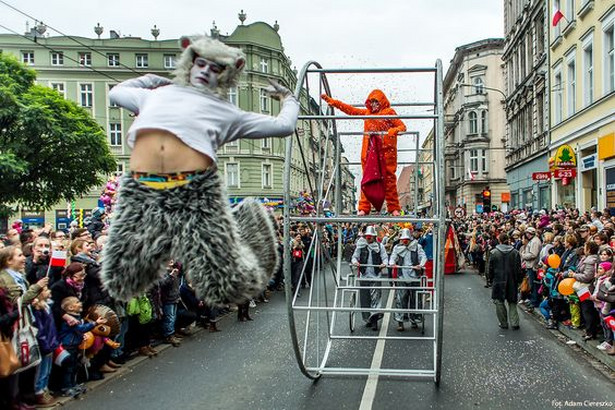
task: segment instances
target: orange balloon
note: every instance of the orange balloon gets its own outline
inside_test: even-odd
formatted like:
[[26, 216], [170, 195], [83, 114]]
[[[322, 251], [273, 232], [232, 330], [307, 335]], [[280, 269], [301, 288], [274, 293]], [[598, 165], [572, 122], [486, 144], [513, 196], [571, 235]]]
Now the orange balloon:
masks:
[[555, 254], [552, 254], [548, 256], [547, 262], [549, 266], [550, 267], [555, 269], [559, 268], [561, 261], [561, 259], [559, 255]]
[[83, 341], [81, 343], [78, 347], [81, 350], [86, 350], [90, 348], [93, 345], [94, 341], [94, 336], [92, 332], [88, 332], [84, 333]]
[[558, 286], [558, 289], [559, 293], [565, 296], [572, 295], [574, 292], [573, 286], [576, 281], [574, 278], [567, 278], [562, 280]]

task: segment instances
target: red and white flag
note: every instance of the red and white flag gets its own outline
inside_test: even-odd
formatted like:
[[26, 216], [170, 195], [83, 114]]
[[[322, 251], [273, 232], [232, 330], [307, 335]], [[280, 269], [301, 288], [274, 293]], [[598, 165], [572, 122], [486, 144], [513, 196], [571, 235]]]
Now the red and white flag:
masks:
[[553, 10], [552, 25], [553, 27], [557, 26], [557, 25], [561, 19], [565, 18], [563, 13], [559, 10], [559, 6], [555, 4], [555, 1], [553, 5]]
[[475, 180], [475, 176], [472, 172], [470, 168], [468, 168], [468, 172], [469, 178], [470, 181], [474, 181]]
[[584, 301], [590, 298], [591, 294], [588, 287], [582, 287], [584, 288], [580, 288], [577, 292], [577, 296], [578, 296], [580, 301]]
[[51, 256], [50, 262], [50, 266], [59, 267], [64, 267], [66, 263], [67, 257], [67, 252], [62, 250], [53, 250]]

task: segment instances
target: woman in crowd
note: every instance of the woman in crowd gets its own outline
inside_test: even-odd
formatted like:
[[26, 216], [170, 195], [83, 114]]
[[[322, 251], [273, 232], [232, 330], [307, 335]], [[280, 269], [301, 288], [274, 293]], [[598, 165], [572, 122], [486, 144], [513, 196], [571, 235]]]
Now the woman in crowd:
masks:
[[[593, 284], [598, 258], [599, 245], [592, 241], [588, 241], [585, 245], [584, 250], [584, 255], [577, 266], [576, 272], [570, 271], [565, 273], [565, 277], [572, 277], [580, 284], [579, 288], [586, 287], [590, 293], [593, 289]], [[599, 322], [599, 317], [593, 303], [589, 298], [580, 302], [582, 316], [585, 323], [585, 332], [583, 336], [584, 340], [596, 339]]]
[[[9, 246], [0, 250], [0, 288], [4, 294], [5, 311], [16, 310], [16, 305], [19, 301], [25, 307], [33, 302], [38, 295], [48, 283], [49, 279], [45, 277], [39, 280], [35, 284], [30, 285], [25, 278], [25, 264], [26, 258], [20, 248], [15, 246]], [[38, 368], [34, 367], [21, 373], [9, 376], [5, 382], [6, 389], [8, 393], [9, 408], [21, 409], [26, 408], [32, 408], [25, 404], [23, 398], [27, 395], [34, 396], [34, 379]], [[14, 314], [7, 319], [11, 321]], [[21, 388], [20, 392], [20, 379], [22, 379]], [[7, 304], [11, 305], [10, 309]]]

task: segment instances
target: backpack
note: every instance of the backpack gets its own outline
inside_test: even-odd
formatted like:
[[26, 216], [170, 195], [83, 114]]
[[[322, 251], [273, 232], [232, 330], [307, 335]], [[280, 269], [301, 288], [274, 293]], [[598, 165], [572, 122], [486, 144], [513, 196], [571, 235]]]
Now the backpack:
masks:
[[133, 298], [129, 301], [126, 309], [127, 315], [132, 316], [137, 315], [140, 324], [145, 324], [150, 322], [152, 318], [152, 307], [151, 303], [149, 299], [146, 295], [141, 295], [143, 296]]

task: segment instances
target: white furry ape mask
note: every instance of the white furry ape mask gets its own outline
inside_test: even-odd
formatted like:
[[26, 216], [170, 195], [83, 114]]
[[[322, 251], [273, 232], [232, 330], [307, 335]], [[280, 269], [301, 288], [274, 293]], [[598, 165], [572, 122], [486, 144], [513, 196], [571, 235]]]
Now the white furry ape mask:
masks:
[[[191, 37], [183, 36], [178, 40], [183, 51], [176, 64], [176, 68], [173, 73], [175, 77], [173, 81], [180, 85], [189, 86], [194, 86], [192, 77], [196, 75], [193, 69], [195, 66], [195, 60], [200, 57], [200, 61], [204, 60], [214, 63], [222, 69], [218, 73], [214, 72], [215, 80], [201, 86], [194, 87], [210, 91], [222, 97], [226, 97], [229, 88], [237, 84], [239, 76], [245, 65], [245, 55], [240, 49], [228, 46], [221, 42], [206, 36]], [[211, 69], [209, 67], [205, 67], [206, 71]]]

